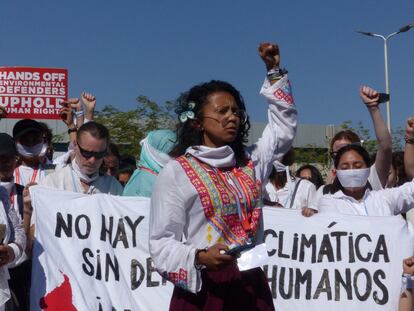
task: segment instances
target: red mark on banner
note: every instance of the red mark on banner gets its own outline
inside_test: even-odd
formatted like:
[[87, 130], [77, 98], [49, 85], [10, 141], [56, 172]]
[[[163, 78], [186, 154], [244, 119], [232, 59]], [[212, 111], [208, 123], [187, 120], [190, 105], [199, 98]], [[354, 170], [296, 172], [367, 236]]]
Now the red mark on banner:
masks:
[[72, 291], [70, 281], [67, 275], [63, 274], [64, 278], [63, 283], [54, 289], [44, 297], [40, 299], [39, 305], [42, 310], [53, 311], [63, 310], [68, 311], [78, 311], [72, 303]]

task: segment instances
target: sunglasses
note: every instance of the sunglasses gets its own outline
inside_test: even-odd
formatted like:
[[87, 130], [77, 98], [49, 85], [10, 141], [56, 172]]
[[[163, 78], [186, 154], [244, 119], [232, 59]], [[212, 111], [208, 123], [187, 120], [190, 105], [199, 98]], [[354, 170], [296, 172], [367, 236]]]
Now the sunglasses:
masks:
[[96, 159], [100, 159], [105, 157], [107, 154], [107, 150], [102, 151], [98, 152], [90, 151], [83, 149], [78, 143], [77, 145], [78, 147], [81, 155], [86, 159], [91, 159], [89, 158], [95, 157]]

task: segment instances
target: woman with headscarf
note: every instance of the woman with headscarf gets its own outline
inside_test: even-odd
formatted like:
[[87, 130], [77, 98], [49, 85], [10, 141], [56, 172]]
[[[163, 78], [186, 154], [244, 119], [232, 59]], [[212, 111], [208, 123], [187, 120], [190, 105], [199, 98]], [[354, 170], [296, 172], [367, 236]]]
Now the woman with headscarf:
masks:
[[153, 184], [156, 178], [161, 170], [169, 160], [170, 158], [168, 154], [174, 147], [176, 140], [176, 136], [173, 131], [166, 129], [151, 131], [146, 138], [141, 141], [141, 152], [137, 170], [132, 175], [124, 189], [123, 196], [136, 196], [151, 197]]

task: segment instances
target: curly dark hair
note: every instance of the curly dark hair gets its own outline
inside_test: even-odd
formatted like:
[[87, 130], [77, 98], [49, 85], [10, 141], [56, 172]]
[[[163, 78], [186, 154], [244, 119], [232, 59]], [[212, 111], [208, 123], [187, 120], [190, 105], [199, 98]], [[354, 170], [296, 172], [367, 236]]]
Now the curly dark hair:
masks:
[[[211, 95], [218, 92], [226, 92], [232, 95], [236, 102], [239, 109], [246, 111], [244, 100], [239, 91], [230, 84], [224, 81], [212, 80], [212, 81], [193, 86], [189, 91], [182, 94], [176, 101], [176, 107], [175, 111], [178, 116], [184, 111], [189, 110], [189, 103], [194, 102], [195, 106], [192, 110], [194, 113], [196, 119], [202, 119], [202, 109], [208, 102], [210, 94]], [[173, 150], [168, 154], [172, 157], [178, 157], [184, 154], [187, 148], [193, 146], [202, 144], [202, 132], [195, 128], [194, 128], [191, 118], [184, 122], [178, 122], [176, 127], [177, 143]], [[247, 116], [245, 122], [241, 122], [235, 140], [228, 145], [234, 150], [236, 160], [238, 165], [242, 165], [246, 162], [245, 147], [247, 140], [250, 127], [249, 117]]]

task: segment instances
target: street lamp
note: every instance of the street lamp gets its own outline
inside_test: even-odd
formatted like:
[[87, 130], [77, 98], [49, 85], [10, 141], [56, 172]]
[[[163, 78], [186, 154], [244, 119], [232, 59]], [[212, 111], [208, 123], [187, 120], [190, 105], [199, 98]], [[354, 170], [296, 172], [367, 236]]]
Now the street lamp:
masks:
[[[412, 28], [414, 28], [414, 23], [412, 23], [402, 27], [397, 31], [385, 36], [380, 34], [372, 33], [373, 32], [356, 31], [356, 32], [366, 36], [377, 37], [382, 39], [384, 43], [384, 56], [385, 72], [385, 76], [386, 94], [390, 94], [389, 86], [388, 65], [388, 61], [387, 42], [390, 38], [398, 34], [409, 31]], [[386, 103], [387, 122], [387, 126], [390, 133], [391, 133], [390, 109], [390, 101], [389, 99]]]

